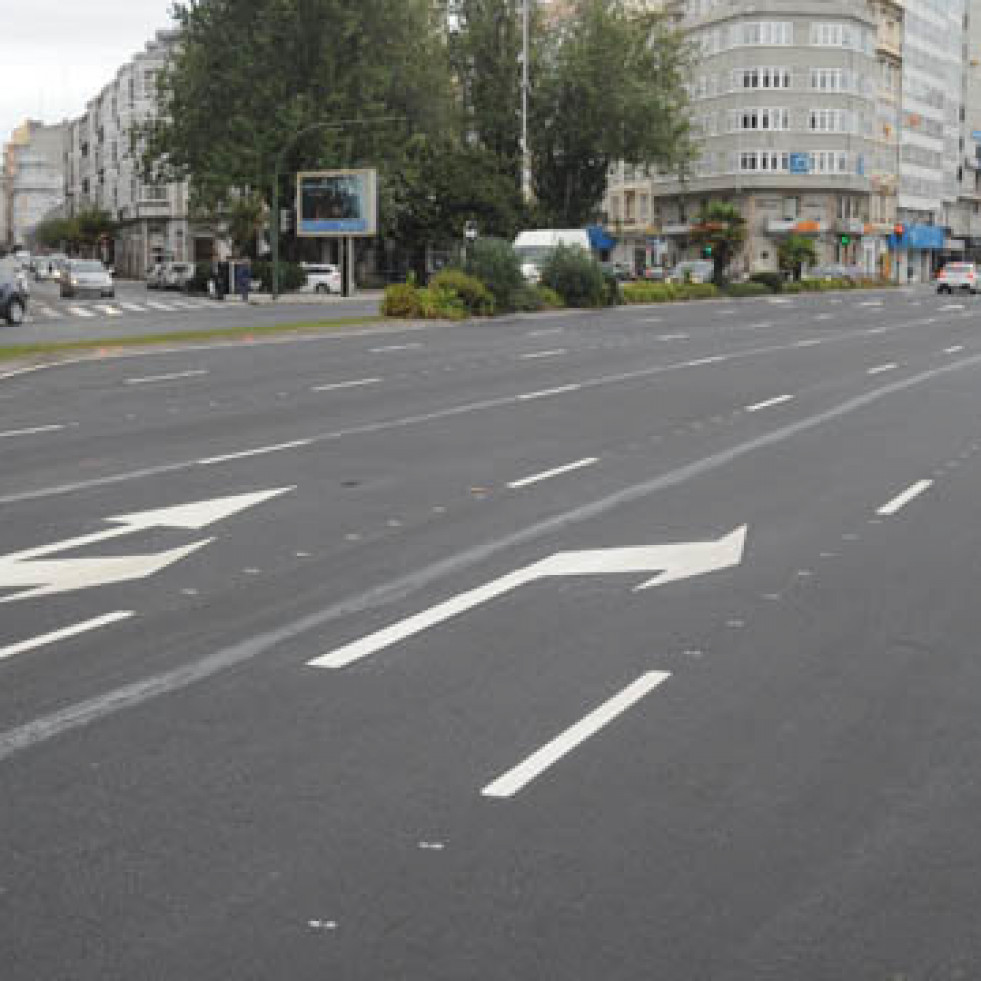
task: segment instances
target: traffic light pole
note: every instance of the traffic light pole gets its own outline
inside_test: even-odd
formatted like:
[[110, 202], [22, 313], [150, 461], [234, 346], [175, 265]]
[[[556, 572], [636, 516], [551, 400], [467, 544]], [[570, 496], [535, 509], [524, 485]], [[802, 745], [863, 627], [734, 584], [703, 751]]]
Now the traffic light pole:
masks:
[[389, 116], [357, 120], [325, 121], [314, 123], [302, 128], [291, 135], [277, 153], [274, 164], [272, 188], [271, 243], [272, 273], [272, 296], [274, 300], [278, 299], [280, 278], [279, 273], [280, 204], [279, 181], [284, 156], [303, 135], [320, 130], [341, 130], [349, 127], [394, 122], [405, 122], [406, 116]]

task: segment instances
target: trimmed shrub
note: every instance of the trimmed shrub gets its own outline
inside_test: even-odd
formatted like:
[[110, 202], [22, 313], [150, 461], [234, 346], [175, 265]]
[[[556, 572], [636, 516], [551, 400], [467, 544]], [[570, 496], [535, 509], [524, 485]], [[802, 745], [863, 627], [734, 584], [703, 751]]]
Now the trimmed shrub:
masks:
[[418, 289], [412, 285], [408, 284], [395, 284], [386, 288], [381, 305], [382, 316], [397, 318], [417, 318], [422, 316], [422, 307]]
[[504, 311], [513, 309], [512, 297], [524, 286], [520, 260], [510, 243], [502, 239], [482, 238], [476, 241], [470, 251], [467, 273], [481, 281], [493, 297], [496, 311]]
[[567, 306], [592, 308], [607, 305], [610, 301], [609, 289], [602, 269], [589, 253], [582, 249], [559, 246], [551, 252], [542, 269], [541, 280], [543, 284], [558, 293]]
[[455, 268], [446, 268], [430, 280], [430, 287], [451, 290], [457, 295], [469, 313], [476, 316], [487, 316], [493, 314], [495, 305], [494, 296], [479, 279]]
[[544, 309], [544, 304], [538, 288], [530, 284], [526, 284], [512, 294], [511, 307], [513, 311], [520, 312], [536, 312]]
[[774, 272], [759, 272], [750, 275], [750, 282], [763, 284], [773, 293], [780, 293], [785, 285], [784, 277], [780, 273]]
[[564, 305], [561, 296], [554, 290], [546, 286], [540, 285], [534, 288], [543, 309], [561, 309]]
[[[279, 288], [281, 292], [296, 291], [306, 283], [306, 273], [300, 264], [280, 261], [279, 266]], [[272, 292], [272, 263], [268, 261], [258, 261], [252, 264], [252, 278], [261, 282], [261, 292]]]
[[724, 290], [725, 294], [732, 297], [751, 297], [765, 295], [770, 295], [772, 292], [768, 285], [762, 282], [750, 281], [749, 282], [731, 283]]
[[706, 299], [715, 298], [721, 295], [718, 287], [712, 283], [689, 283], [679, 286], [679, 298], [686, 299]]
[[429, 287], [416, 291], [423, 319], [441, 319], [460, 320], [467, 318], [468, 312], [462, 300], [454, 290], [436, 285], [430, 285]]
[[661, 303], [676, 299], [676, 288], [673, 284], [663, 283], [644, 283], [638, 282], [624, 284], [621, 289], [621, 294], [625, 303], [630, 304]]

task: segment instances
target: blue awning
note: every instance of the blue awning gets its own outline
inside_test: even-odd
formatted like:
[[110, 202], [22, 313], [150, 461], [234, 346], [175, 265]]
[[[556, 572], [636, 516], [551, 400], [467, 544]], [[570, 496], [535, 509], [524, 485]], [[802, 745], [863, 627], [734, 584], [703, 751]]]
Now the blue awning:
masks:
[[608, 234], [602, 226], [596, 225], [587, 227], [591, 249], [599, 251], [607, 251], [615, 248], [617, 241]]

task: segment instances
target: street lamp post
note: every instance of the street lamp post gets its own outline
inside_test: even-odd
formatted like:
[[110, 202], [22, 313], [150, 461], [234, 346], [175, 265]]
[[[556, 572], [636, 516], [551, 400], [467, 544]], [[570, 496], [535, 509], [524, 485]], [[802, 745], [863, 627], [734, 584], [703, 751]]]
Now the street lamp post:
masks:
[[274, 166], [272, 196], [272, 240], [271, 244], [272, 278], [272, 290], [273, 300], [278, 299], [279, 291], [279, 247], [280, 225], [279, 200], [279, 179], [282, 162], [286, 152], [303, 136], [316, 130], [340, 130], [348, 127], [393, 122], [405, 122], [406, 116], [390, 116], [358, 120], [324, 121], [314, 123], [300, 129], [290, 136], [276, 155]]
[[528, 140], [528, 107], [529, 85], [529, 45], [530, 22], [529, 6], [530, 0], [523, 0], [522, 21], [522, 136], [521, 140], [522, 156], [522, 193], [525, 201], [530, 203], [532, 196], [532, 179], [530, 150]]

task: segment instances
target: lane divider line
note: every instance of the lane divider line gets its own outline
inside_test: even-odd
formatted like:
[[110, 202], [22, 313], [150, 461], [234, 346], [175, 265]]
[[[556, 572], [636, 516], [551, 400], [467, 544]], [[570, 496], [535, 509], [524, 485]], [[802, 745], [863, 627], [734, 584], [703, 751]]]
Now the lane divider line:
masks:
[[63, 424], [54, 424], [15, 430], [0, 432], [0, 439], [39, 434], [64, 430], [67, 426]]
[[924, 479], [914, 484], [880, 508], [878, 509], [877, 514], [883, 516], [891, 516], [895, 514], [911, 501], [923, 493], [932, 486], [933, 480]]
[[496, 779], [481, 790], [481, 796], [496, 798], [507, 798], [512, 797], [573, 750], [612, 722], [671, 676], [669, 672], [653, 671], [644, 674], [616, 695], [602, 704], [574, 725], [546, 744], [522, 762]]
[[964, 345], [956, 345], [944, 349], [944, 353], [948, 354], [952, 354], [957, 353], [964, 350]]
[[536, 474], [508, 483], [507, 487], [511, 489], [518, 489], [538, 483], [553, 477], [590, 466], [598, 462], [598, 457], [588, 457], [569, 464]]
[[875, 375], [885, 373], [894, 370], [898, 367], [896, 363], [888, 363], [868, 369], [867, 375]]
[[375, 377], [327, 384], [319, 386], [312, 387], [310, 391], [321, 392], [325, 392], [353, 388], [367, 386], [377, 384], [381, 382], [383, 378]]
[[555, 350], [540, 351], [528, 353], [521, 355], [521, 359], [529, 360], [530, 359], [536, 359], [552, 357], [563, 355], [567, 353], [567, 349], [553, 349]]
[[129, 378], [124, 381], [124, 385], [138, 385], [164, 381], [177, 380], [192, 377], [204, 376], [210, 373], [208, 369], [197, 369], [180, 372], [159, 375], [134, 378]]
[[308, 446], [315, 442], [311, 439], [302, 439], [293, 441], [250, 449], [198, 460], [197, 465], [205, 466], [238, 460], [250, 457], [264, 455], [290, 449]]
[[135, 611], [117, 611], [105, 615], [4, 647], [0, 649], [0, 660], [8, 659], [18, 654], [53, 644], [61, 640], [73, 637], [130, 618], [135, 615]]
[[520, 395], [517, 398], [522, 401], [537, 399], [579, 390], [582, 386], [579, 384], [572, 384]]
[[768, 400], [745, 407], [745, 411], [749, 413], [754, 413], [770, 407], [782, 404], [793, 400], [794, 395], [783, 395]]

